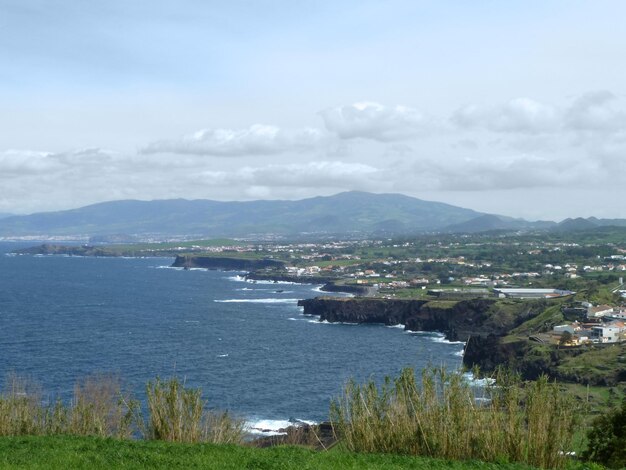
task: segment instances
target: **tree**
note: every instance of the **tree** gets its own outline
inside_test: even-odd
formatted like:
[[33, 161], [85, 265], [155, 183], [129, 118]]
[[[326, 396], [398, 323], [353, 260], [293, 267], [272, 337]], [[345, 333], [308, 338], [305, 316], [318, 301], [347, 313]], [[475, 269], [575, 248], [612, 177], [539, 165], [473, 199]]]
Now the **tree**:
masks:
[[561, 336], [559, 340], [559, 346], [566, 346], [572, 342], [573, 336], [570, 332], [566, 331], [564, 331]]
[[626, 400], [625, 398], [620, 409], [613, 408], [601, 416], [594, 420], [592, 427], [588, 434], [588, 447], [583, 454], [584, 459], [600, 463], [610, 468], [624, 468], [626, 465]]

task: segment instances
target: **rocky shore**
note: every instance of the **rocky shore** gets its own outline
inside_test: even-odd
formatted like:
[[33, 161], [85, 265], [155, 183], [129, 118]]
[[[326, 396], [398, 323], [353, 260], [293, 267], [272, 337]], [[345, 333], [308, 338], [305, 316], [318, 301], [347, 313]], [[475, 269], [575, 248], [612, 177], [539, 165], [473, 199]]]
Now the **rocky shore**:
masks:
[[355, 298], [318, 297], [313, 299], [300, 300], [299, 305], [303, 307], [306, 315], [319, 316], [320, 321], [358, 323], [379, 323], [387, 325], [403, 324], [408, 331], [431, 331], [443, 333], [448, 341], [465, 341], [467, 345], [463, 360], [464, 366], [471, 367], [477, 365], [486, 370], [490, 370], [518, 355], [525, 342], [502, 345], [500, 339], [518, 325], [538, 315], [545, 307], [542, 302], [514, 302], [504, 303], [496, 299], [477, 299], [454, 301], [420, 300], [408, 299]]
[[447, 339], [453, 341], [466, 341], [472, 336], [503, 335], [516, 326], [540, 313], [541, 308], [527, 309], [520, 308], [516, 315], [501, 314], [497, 299], [473, 299], [457, 301], [420, 300], [410, 299], [358, 298], [342, 298], [318, 297], [299, 301], [299, 305], [304, 308], [304, 314], [319, 316], [321, 321], [360, 323], [380, 323], [388, 325], [404, 324], [407, 330], [418, 331], [436, 331], [445, 334]]
[[173, 267], [194, 268], [233, 270], [253, 270], [269, 268], [284, 268], [284, 262], [270, 259], [253, 259], [230, 257], [214, 257], [204, 256], [182, 255], [177, 255], [172, 265]]

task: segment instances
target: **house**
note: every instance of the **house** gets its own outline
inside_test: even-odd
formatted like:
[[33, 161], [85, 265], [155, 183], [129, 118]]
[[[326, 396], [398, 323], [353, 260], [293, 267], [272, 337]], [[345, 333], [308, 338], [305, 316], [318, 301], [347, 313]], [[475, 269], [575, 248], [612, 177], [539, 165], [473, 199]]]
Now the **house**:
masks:
[[601, 305], [593, 307], [595, 306], [588, 307], [587, 314], [588, 317], [593, 317], [597, 318], [612, 314], [613, 312], [613, 307], [608, 305]]
[[582, 329], [581, 325], [577, 322], [572, 322], [574, 323], [568, 324], [558, 325], [553, 327], [553, 331], [559, 333], [567, 332], [571, 334], [573, 334], [581, 330]]
[[591, 337], [592, 341], [596, 341], [602, 343], [615, 343], [620, 341], [620, 328], [616, 326], [602, 325], [604, 326], [596, 326], [591, 329]]

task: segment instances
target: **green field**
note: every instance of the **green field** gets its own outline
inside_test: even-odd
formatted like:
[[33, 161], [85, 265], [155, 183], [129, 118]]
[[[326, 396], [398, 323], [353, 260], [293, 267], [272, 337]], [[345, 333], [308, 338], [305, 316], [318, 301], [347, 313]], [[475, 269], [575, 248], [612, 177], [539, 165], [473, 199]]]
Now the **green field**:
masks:
[[[455, 469], [459, 470], [472, 469], [478, 470], [487, 469], [519, 470], [534, 468], [518, 464], [491, 464], [477, 461], [463, 462], [395, 455], [349, 453], [338, 449], [322, 452], [291, 446], [260, 449], [252, 447], [203, 444], [176, 444], [154, 441], [133, 441], [71, 436], [29, 437], [0, 437], [0, 468], [57, 469], [144, 469], [189, 469], [193, 468], [214, 469], [313, 469], [317, 470], [332, 469]], [[571, 469], [597, 468], [602, 467], [577, 464], [572, 464]]]

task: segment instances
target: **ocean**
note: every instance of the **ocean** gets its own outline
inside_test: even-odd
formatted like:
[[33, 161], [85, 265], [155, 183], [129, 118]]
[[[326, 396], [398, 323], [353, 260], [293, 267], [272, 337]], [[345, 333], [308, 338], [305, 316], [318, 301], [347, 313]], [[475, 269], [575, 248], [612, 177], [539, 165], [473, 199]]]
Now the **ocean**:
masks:
[[0, 243], [0, 380], [11, 372], [36, 380], [49, 398], [69, 399], [77, 380], [95, 373], [115, 373], [139, 400], [144, 398], [146, 382], [158, 376], [165, 378], [176, 376], [192, 387], [201, 387], [209, 407], [233, 412], [259, 428], [274, 429], [285, 426], [289, 420], [320, 421], [328, 419], [329, 404], [350, 377], [362, 381], [372, 378], [380, 381], [387, 375], [395, 375], [404, 367], [422, 368], [433, 365], [454, 369], [460, 366], [463, 344], [446, 342], [438, 333], [409, 333], [398, 327], [321, 323], [317, 318], [304, 315], [296, 300], [320, 296], [319, 285], [244, 281], [241, 272], [171, 269], [172, 258], [100, 258], [49, 256], [10, 256], [9, 251], [29, 244]]

